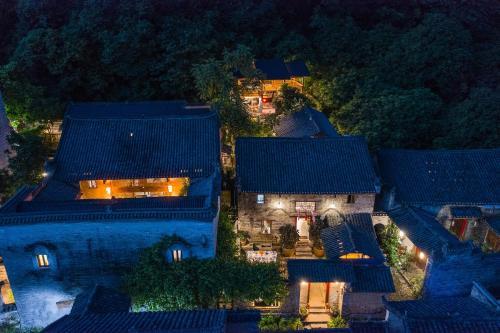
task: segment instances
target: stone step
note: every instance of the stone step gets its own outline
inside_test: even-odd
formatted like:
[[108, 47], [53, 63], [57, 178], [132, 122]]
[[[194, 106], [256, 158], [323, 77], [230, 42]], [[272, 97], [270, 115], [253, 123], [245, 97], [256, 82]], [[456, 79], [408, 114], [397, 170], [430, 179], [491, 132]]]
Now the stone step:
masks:
[[330, 319], [331, 318], [329, 314], [327, 313], [317, 313], [319, 314], [313, 313], [311, 313], [307, 315], [304, 321], [305, 323], [310, 325], [317, 324], [326, 324]]
[[324, 307], [310, 307], [308, 310], [310, 314], [321, 313], [327, 313], [330, 311]]

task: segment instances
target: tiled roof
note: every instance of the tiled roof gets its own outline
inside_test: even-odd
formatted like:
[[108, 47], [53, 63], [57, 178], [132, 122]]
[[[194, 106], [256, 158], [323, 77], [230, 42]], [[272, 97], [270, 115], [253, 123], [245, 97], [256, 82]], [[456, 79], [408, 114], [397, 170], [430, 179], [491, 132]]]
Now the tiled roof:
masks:
[[448, 297], [444, 298], [432, 298], [419, 300], [403, 301], [385, 301], [387, 309], [392, 313], [406, 320], [411, 333], [445, 333], [449, 332], [458, 333], [472, 332], [487, 333], [499, 332], [500, 328], [500, 312], [494, 310], [494, 309], [471, 297]]
[[386, 321], [353, 321], [349, 323], [349, 325], [353, 333], [389, 333], [389, 332]]
[[478, 218], [482, 216], [482, 214], [480, 208], [476, 207], [468, 206], [452, 206], [454, 207], [450, 207], [450, 211], [453, 218]]
[[[309, 72], [306, 65], [303, 61], [299, 60], [286, 63], [281, 59], [259, 59], [254, 61], [255, 68], [259, 70], [264, 74], [264, 78], [268, 80], [288, 80], [292, 77], [304, 77], [309, 76]], [[236, 74], [241, 75], [239, 72]]]
[[29, 186], [23, 186], [19, 189], [18, 189], [16, 193], [3, 204], [0, 208], [0, 213], [15, 213], [17, 210], [18, 205], [29, 196], [31, 192], [35, 189], [35, 187]]
[[325, 228], [321, 233], [321, 237], [324, 244], [326, 254], [329, 259], [336, 259], [345, 254], [356, 252], [365, 254], [380, 262], [384, 261], [384, 257], [378, 245], [370, 214], [366, 213], [360, 214], [351, 214], [345, 215], [343, 223]]
[[39, 201], [25, 201], [18, 204], [17, 211], [20, 212], [66, 212], [70, 211], [87, 212], [117, 212], [131, 210], [139, 210], [144, 209], [148, 210], [181, 209], [195, 209], [204, 208], [206, 197], [200, 196], [184, 196], [182, 197], [162, 197], [140, 198], [106, 199], [94, 199], [78, 200], [56, 201], [47, 202]]
[[396, 187], [396, 200], [403, 203], [416, 204], [453, 204], [460, 205], [500, 204], [500, 149], [454, 150], [415, 150], [385, 149], [378, 152], [378, 161], [383, 182], [390, 187]]
[[77, 198], [81, 192], [80, 187], [78, 183], [69, 183], [57, 180], [52, 178], [40, 186], [36, 191], [36, 195], [32, 200], [41, 202], [42, 201], [46, 202], [51, 201], [68, 200], [72, 200]]
[[283, 60], [279, 59], [258, 59], [260, 60], [255, 60], [254, 64], [256, 69], [260, 70], [264, 75], [265, 79], [272, 80], [286, 80], [290, 79], [290, 74]]
[[71, 315], [83, 315], [91, 313], [95, 314], [99, 314], [121, 312], [129, 312], [131, 305], [131, 301], [130, 297], [113, 289], [97, 285], [96, 286], [77, 295], [71, 310]]
[[289, 281], [294, 282], [306, 281], [309, 282], [331, 282], [335, 281], [342, 282], [350, 282], [354, 280], [354, 271], [351, 264], [337, 261], [325, 260], [317, 259], [319, 260], [305, 259], [290, 259], [287, 262]]
[[472, 297], [440, 297], [438, 298], [430, 298], [417, 300], [401, 301], [386, 301], [386, 305], [389, 311], [394, 312], [400, 315], [404, 315], [411, 319], [436, 319], [443, 320], [454, 319], [463, 320], [486, 319], [496, 319], [500, 321], [499, 313], [492, 308]]
[[360, 265], [349, 262], [319, 259], [290, 259], [287, 261], [288, 273], [288, 278], [290, 282], [295, 283], [303, 281], [310, 282], [343, 282], [351, 284], [353, 292], [382, 293], [390, 293], [394, 292], [394, 286], [390, 269], [384, 265]]
[[490, 216], [485, 218], [486, 222], [489, 226], [490, 228], [494, 230], [497, 235], [500, 235], [500, 215], [496, 215], [494, 216]]
[[307, 77], [311, 74], [310, 73], [304, 61], [300, 60], [294, 60], [296, 61], [286, 62], [285, 64], [289, 73], [291, 77]]
[[69, 107], [64, 120], [61, 139], [55, 160], [55, 179], [71, 182], [86, 179], [121, 179], [167, 177], [205, 177], [213, 173], [218, 168], [220, 151], [219, 142], [219, 121], [216, 113], [207, 107], [188, 107], [183, 103], [176, 101], [172, 102], [115, 103], [96, 103], [74, 104]]
[[193, 310], [191, 311], [159, 312], [120, 313], [98, 314], [89, 314], [81, 316], [76, 316], [68, 315], [62, 318], [45, 328], [42, 332], [47, 333], [116, 333], [196, 333], [225, 333], [226, 312], [223, 310]]
[[435, 320], [430, 321], [428, 320], [409, 321], [409, 333], [496, 333], [500, 332], [500, 321], [453, 321], [451, 322]]
[[365, 140], [361, 137], [340, 137], [336, 138], [238, 138], [236, 145], [236, 171], [238, 184], [242, 192], [274, 193], [309, 194], [338, 194], [361, 193], [374, 193], [376, 177]]
[[305, 107], [300, 111], [291, 114], [279, 120], [278, 124], [273, 128], [277, 137], [293, 137], [297, 138], [306, 137], [320, 137], [324, 136], [331, 137], [337, 137], [338, 135], [332, 124], [329, 121], [325, 114], [309, 107]]
[[441, 225], [434, 217], [422, 210], [417, 208], [398, 208], [387, 212], [392, 221], [396, 224], [398, 228], [404, 232], [410, 241], [429, 255], [432, 253], [436, 256], [443, 255], [445, 251], [464, 248], [468, 245], [461, 242]]
[[395, 292], [395, 288], [391, 272], [389, 267], [384, 265], [355, 265], [354, 270], [356, 279], [352, 284], [352, 292], [389, 293]]
[[5, 151], [10, 149], [10, 146], [7, 140], [9, 134], [11, 129], [9, 121], [7, 117], [5, 109], [1, 92], [0, 93], [0, 170], [6, 167], [8, 163], [8, 156]]

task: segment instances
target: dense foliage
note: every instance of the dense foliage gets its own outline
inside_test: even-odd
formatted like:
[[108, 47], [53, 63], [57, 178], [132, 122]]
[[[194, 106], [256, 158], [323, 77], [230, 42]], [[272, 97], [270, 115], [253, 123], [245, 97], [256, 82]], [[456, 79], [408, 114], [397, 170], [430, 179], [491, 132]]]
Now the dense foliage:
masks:
[[[359, 134], [367, 137], [371, 148], [386, 147], [440, 148], [493, 147], [500, 145], [500, 93], [499, 89], [500, 17], [495, 2], [486, 0], [461, 2], [458, 7], [455, 0], [437, 1], [415, 1], [263, 0], [220, 1], [176, 0], [3, 0], [0, 4], [0, 87], [3, 93], [9, 117], [17, 130], [30, 130], [62, 116], [65, 107], [69, 101], [186, 99], [190, 102], [210, 102], [220, 110], [225, 141], [231, 143], [237, 135], [265, 135], [269, 131], [252, 123], [245, 112], [233, 75], [235, 68], [250, 77], [249, 84], [260, 74], [252, 72], [251, 58], [283, 57], [287, 60], [306, 59], [312, 75], [306, 82], [306, 93], [312, 104], [324, 112], [343, 134]], [[292, 96], [288, 101], [277, 101], [279, 109], [293, 110], [304, 102]]]
[[259, 322], [258, 326], [261, 331], [267, 331], [271, 332], [280, 331], [284, 331], [303, 330], [303, 324], [299, 318], [292, 317], [286, 318], [288, 317], [282, 317], [275, 315], [264, 315]]
[[271, 303], [284, 297], [286, 293], [285, 283], [279, 272], [278, 264], [249, 263], [245, 261], [219, 258], [202, 260], [194, 258], [190, 258], [177, 263], [167, 264], [166, 257], [166, 250], [176, 242], [183, 242], [179, 238], [166, 236], [158, 243], [147, 249], [141, 254], [139, 262], [124, 279], [124, 287], [133, 299], [134, 308], [153, 311], [158, 310], [172, 310], [206, 308], [215, 308], [219, 303], [247, 302], [260, 299], [267, 303]]
[[223, 208], [220, 212], [218, 224], [217, 241], [217, 257], [224, 259], [234, 259], [238, 257], [238, 253], [239, 251], [237, 243], [238, 237], [237, 233], [235, 231], [235, 223], [236, 215], [234, 211], [227, 209]]

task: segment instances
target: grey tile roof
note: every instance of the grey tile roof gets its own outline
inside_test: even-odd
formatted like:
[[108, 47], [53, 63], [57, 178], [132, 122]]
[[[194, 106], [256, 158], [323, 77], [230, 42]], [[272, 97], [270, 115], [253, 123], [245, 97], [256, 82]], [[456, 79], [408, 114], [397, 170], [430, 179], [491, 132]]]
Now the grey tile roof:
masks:
[[439, 256], [443, 254], [447, 251], [452, 251], [461, 249], [467, 247], [467, 244], [461, 242], [441, 225], [434, 217], [421, 209], [408, 207], [409, 208], [399, 208], [391, 210], [387, 212], [392, 221], [396, 224], [398, 228], [404, 232], [410, 241], [429, 255]]
[[83, 315], [91, 313], [95, 314], [99, 314], [121, 312], [129, 312], [131, 305], [131, 300], [129, 296], [110, 288], [98, 285], [97, 285], [77, 295], [71, 310], [71, 315]]
[[389, 330], [387, 326], [387, 322], [385, 321], [353, 321], [349, 323], [349, 325], [353, 333], [389, 333]]
[[197, 332], [202, 333], [225, 333], [226, 312], [223, 310], [193, 310], [191, 311], [161, 312], [147, 312], [131, 313], [123, 312], [119, 313], [97, 314], [89, 314], [81, 316], [77, 316], [67, 315], [45, 328], [42, 332], [47, 333], [127, 333], [193, 333]]
[[411, 333], [440, 333], [451, 332], [455, 333], [468, 332], [491, 333], [500, 331], [500, 312], [494, 310], [494, 309], [471, 297], [447, 297], [445, 298], [432, 298], [419, 300], [405, 301], [385, 301], [386, 307], [389, 311], [397, 316], [405, 319], [409, 328]]
[[46, 202], [51, 201], [68, 200], [72, 200], [76, 199], [79, 195], [81, 191], [78, 183], [70, 183], [56, 180], [52, 178], [40, 186], [37, 190], [36, 195], [32, 200], [41, 202], [42, 201]]
[[416, 204], [448, 204], [465, 205], [500, 204], [500, 149], [454, 150], [415, 150], [383, 149], [378, 154], [378, 163], [384, 184], [396, 188], [396, 200], [403, 203]]
[[386, 301], [386, 307], [390, 311], [400, 315], [405, 315], [410, 319], [423, 319], [428, 320], [435, 319], [446, 320], [451, 319], [464, 320], [487, 319], [495, 319], [500, 321], [500, 312], [496, 311], [492, 308], [472, 297], [440, 297], [438, 298], [430, 298], [417, 300], [401, 301]]
[[289, 259], [287, 262], [289, 280], [293, 283], [302, 281], [313, 282], [330, 282], [334, 281], [343, 282], [350, 282], [354, 280], [354, 270], [351, 264], [337, 261], [326, 260], [318, 259], [319, 260], [311, 259]]
[[321, 236], [327, 257], [332, 260], [337, 259], [341, 256], [350, 253], [356, 252], [366, 254], [378, 262], [384, 262], [384, 257], [379, 247], [370, 214], [366, 213], [360, 214], [351, 214], [345, 215], [343, 223], [326, 228], [321, 232]]
[[6, 112], [1, 92], [0, 93], [0, 169], [7, 167], [8, 163], [8, 154], [5, 153], [6, 150], [10, 150], [10, 146], [7, 139], [11, 129], [9, 121]]
[[308, 194], [338, 194], [361, 193], [375, 193], [375, 184], [376, 178], [372, 163], [365, 140], [361, 137], [340, 137], [336, 138], [238, 138], [236, 145], [236, 172], [238, 184], [242, 192], [275, 193]]
[[434, 320], [431, 321], [427, 320], [409, 321], [409, 333], [496, 333], [500, 332], [500, 322], [496, 321], [455, 321], [451, 322]]
[[386, 265], [355, 264], [349, 262], [319, 259], [290, 259], [287, 261], [288, 273], [288, 278], [291, 283], [295, 283], [303, 281], [312, 282], [341, 282], [350, 283], [353, 292], [382, 293], [390, 293], [394, 292], [394, 286], [390, 270]]
[[452, 206], [451, 208], [450, 206], [450, 211], [453, 218], [478, 218], [482, 216], [482, 214], [480, 208], [471, 206]]
[[489, 216], [485, 218], [486, 223], [488, 224], [490, 228], [494, 230], [497, 235], [500, 235], [500, 215], [497, 215], [493, 216]]
[[120, 179], [166, 177], [206, 177], [219, 168], [219, 123], [217, 114], [206, 107], [187, 107], [183, 102], [167, 102], [115, 103], [95, 103], [75, 104], [70, 106], [65, 116], [61, 139], [55, 159], [55, 179], [70, 182], [86, 179]]
[[354, 270], [356, 279], [352, 284], [352, 291], [355, 292], [384, 293], [390, 293], [395, 292], [395, 288], [391, 272], [389, 267], [384, 265], [355, 265]]
[[[255, 68], [262, 72], [264, 74], [264, 78], [268, 80], [289, 80], [291, 77], [289, 70], [285, 63], [282, 59], [259, 59], [254, 61]], [[292, 65], [294, 68], [299, 66]]]
[[282, 137], [293, 137], [297, 138], [304, 137], [321, 137], [325, 136], [330, 137], [337, 137], [338, 134], [326, 116], [326, 115], [321, 112], [309, 107], [305, 107], [300, 111], [293, 113], [282, 118], [274, 128], [275, 136]]

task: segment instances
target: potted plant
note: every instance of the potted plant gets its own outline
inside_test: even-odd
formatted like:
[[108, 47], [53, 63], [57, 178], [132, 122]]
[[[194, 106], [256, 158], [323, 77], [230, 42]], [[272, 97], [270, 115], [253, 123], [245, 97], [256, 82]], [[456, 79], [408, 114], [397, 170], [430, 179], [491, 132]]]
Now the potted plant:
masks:
[[322, 220], [318, 217], [315, 222], [311, 224], [309, 231], [309, 235], [310, 239], [311, 240], [313, 245], [313, 249], [312, 249], [315, 256], [320, 257], [324, 257], [325, 253], [323, 245], [321, 238], [321, 231], [328, 226], [326, 219]]
[[287, 224], [280, 227], [279, 230], [281, 243], [282, 251], [283, 256], [288, 257], [292, 256], [295, 251], [295, 246], [300, 238], [298, 232], [294, 226], [289, 224]]

